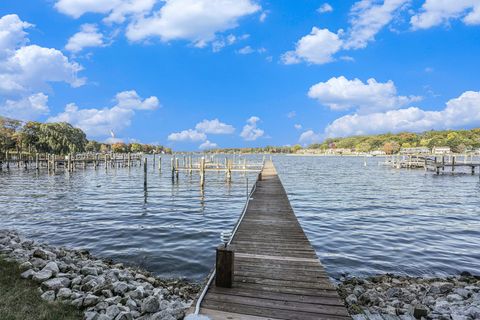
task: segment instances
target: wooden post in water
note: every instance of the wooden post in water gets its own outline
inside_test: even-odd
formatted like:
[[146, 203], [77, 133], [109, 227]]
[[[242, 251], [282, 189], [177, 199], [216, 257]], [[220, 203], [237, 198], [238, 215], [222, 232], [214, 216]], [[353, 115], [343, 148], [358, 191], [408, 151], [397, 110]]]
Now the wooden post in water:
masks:
[[104, 160], [105, 170], [107, 170], [108, 163], [107, 160], [107, 154], [104, 155]]
[[233, 283], [234, 275], [234, 251], [232, 246], [222, 244], [217, 247], [216, 252], [216, 262], [215, 285], [218, 287], [227, 288], [231, 288]]
[[443, 154], [442, 159], [442, 171], [446, 170], [445, 169], [445, 157]]
[[38, 172], [39, 169], [39, 155], [40, 154], [36, 153], [35, 160], [35, 167]]
[[472, 165], [471, 170], [471, 174], [474, 175], [475, 173], [475, 166]]
[[56, 170], [56, 155], [54, 154], [52, 154], [52, 169], [54, 173]]
[[10, 167], [9, 162], [9, 153], [10, 152], [6, 151], [6, 165], [7, 171]]
[[158, 169], [161, 174], [162, 166], [162, 158], [163, 157], [159, 156], [158, 163]]
[[147, 184], [147, 157], [145, 157], [144, 160], [144, 187], [146, 190]]
[[127, 159], [128, 163], [127, 164], [130, 169], [131, 165], [131, 153], [129, 152], [127, 156]]
[[179, 169], [178, 171], [179, 165], [179, 158], [176, 158], [175, 161], [175, 166], [176, 170], [175, 171], [177, 180], [178, 180], [179, 174]]
[[454, 172], [455, 168], [455, 161], [456, 157], [454, 155], [452, 158], [452, 174]]
[[200, 184], [202, 189], [204, 188], [205, 180], [205, 159], [203, 156], [200, 161]]
[[228, 162], [227, 160], [227, 177], [228, 181], [231, 181], [232, 163], [233, 160], [229, 160]]
[[171, 176], [173, 182], [175, 178], [175, 160], [174, 156], [172, 156], [171, 161]]
[[98, 161], [98, 154], [96, 153], [94, 157], [94, 167], [95, 171], [97, 169]]
[[152, 168], [155, 169], [156, 154], [154, 152], [153, 155]]

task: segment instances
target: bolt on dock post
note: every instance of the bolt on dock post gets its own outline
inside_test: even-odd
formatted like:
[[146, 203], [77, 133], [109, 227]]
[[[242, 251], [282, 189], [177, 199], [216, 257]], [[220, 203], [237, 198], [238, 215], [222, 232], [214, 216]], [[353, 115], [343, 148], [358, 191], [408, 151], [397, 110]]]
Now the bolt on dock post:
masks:
[[223, 231], [221, 236], [224, 243], [220, 244], [216, 249], [216, 263], [215, 284], [217, 287], [230, 288], [232, 287], [234, 276], [234, 250], [233, 246], [228, 244], [228, 241], [231, 235], [230, 233], [224, 233]]

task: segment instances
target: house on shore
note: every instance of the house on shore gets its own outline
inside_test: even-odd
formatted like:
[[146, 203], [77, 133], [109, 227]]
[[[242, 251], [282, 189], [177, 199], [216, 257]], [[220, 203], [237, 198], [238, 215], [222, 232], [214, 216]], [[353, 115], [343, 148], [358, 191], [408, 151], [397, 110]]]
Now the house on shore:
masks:
[[431, 150], [429, 148], [425, 147], [412, 147], [408, 148], [401, 148], [400, 153], [401, 154], [430, 154]]
[[443, 146], [441, 147], [435, 147], [432, 149], [432, 153], [435, 154], [439, 155], [446, 154], [451, 154], [452, 152], [450, 147]]

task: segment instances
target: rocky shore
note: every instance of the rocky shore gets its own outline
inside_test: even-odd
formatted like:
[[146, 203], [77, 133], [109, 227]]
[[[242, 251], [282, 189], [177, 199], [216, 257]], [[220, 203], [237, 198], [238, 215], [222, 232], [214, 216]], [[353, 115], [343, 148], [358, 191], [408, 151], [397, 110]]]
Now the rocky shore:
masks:
[[396, 316], [400, 319], [424, 319], [459, 320], [469, 320], [480, 319], [480, 277], [465, 272], [460, 275], [444, 278], [423, 278], [396, 276], [387, 274], [363, 279], [359, 278], [342, 279], [337, 289], [349, 310], [351, 315], [360, 315], [355, 319], [365, 319], [364, 314], [379, 315]]
[[144, 271], [92, 257], [86, 250], [70, 250], [63, 248], [57, 248], [22, 237], [18, 232], [10, 230], [0, 230], [0, 253], [8, 259], [17, 261], [23, 271], [21, 278], [31, 279], [38, 283], [38, 292], [45, 301], [59, 301], [73, 305], [83, 310], [85, 320], [128, 320], [132, 319], [153, 320], [161, 319], [168, 320], [183, 319], [185, 313], [199, 289], [197, 285], [180, 280], [161, 280]]

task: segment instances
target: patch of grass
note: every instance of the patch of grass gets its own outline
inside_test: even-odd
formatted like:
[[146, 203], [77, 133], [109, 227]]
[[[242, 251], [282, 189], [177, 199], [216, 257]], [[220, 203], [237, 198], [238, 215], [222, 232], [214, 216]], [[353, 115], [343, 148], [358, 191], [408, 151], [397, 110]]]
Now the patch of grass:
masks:
[[37, 291], [38, 285], [32, 281], [23, 279], [19, 276], [21, 272], [18, 263], [7, 261], [0, 255], [0, 319], [5, 320], [23, 320], [27, 319], [56, 320], [60, 319], [71, 320], [83, 319], [83, 312], [72, 306], [56, 302], [52, 303], [48, 303], [40, 298], [40, 293]]

